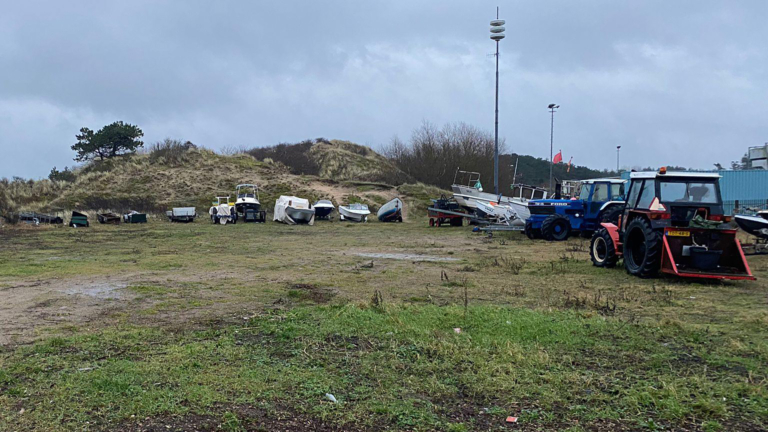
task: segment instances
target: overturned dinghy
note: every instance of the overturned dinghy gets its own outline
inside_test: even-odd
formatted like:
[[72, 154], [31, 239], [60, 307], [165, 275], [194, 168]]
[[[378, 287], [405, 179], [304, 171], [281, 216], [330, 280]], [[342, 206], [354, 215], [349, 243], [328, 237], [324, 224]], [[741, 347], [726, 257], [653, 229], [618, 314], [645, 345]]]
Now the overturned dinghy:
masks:
[[399, 198], [395, 198], [382, 206], [377, 213], [378, 219], [382, 222], [403, 222], [402, 213], [403, 203]]
[[102, 224], [119, 224], [121, 220], [120, 216], [114, 213], [109, 212], [111, 213], [101, 213], [97, 215], [98, 222]]
[[273, 220], [291, 225], [300, 224], [304, 224], [313, 225], [315, 217], [315, 209], [312, 207], [307, 199], [300, 198], [293, 196], [280, 196], [276, 201]]
[[132, 211], [123, 215], [123, 221], [126, 223], [147, 223], [147, 215], [145, 214], [134, 211]]
[[77, 228], [78, 227], [89, 227], [88, 218], [86, 214], [75, 211], [73, 211], [72, 214], [69, 225], [71, 227]]

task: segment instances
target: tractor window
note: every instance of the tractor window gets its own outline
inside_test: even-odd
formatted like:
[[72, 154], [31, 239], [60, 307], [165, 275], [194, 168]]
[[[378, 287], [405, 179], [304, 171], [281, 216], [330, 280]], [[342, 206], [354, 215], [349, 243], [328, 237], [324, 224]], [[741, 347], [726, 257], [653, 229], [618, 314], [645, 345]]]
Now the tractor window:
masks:
[[605, 183], [596, 183], [595, 188], [593, 194], [592, 201], [596, 201], [603, 202], [609, 200], [610, 190], [610, 185]]
[[591, 184], [585, 184], [583, 185], [582, 186], [581, 191], [578, 198], [585, 201], [589, 199], [590, 190], [591, 188]]
[[648, 179], [644, 181], [639, 200], [637, 204], [637, 208], [641, 208], [645, 209], [650, 208], [651, 203], [655, 196], [655, 180]]
[[627, 207], [633, 209], [639, 195], [640, 190], [642, 186], [642, 180], [637, 181], [633, 181], [630, 188], [630, 193], [627, 199]]
[[703, 203], [719, 203], [715, 183], [710, 182], [706, 183], [702, 182], [681, 182], [664, 182], [660, 183], [660, 197], [662, 202], [680, 202]]
[[611, 190], [610, 199], [613, 201], [620, 201], [624, 199], [624, 185], [623, 183], [621, 184], [612, 184], [611, 186]]

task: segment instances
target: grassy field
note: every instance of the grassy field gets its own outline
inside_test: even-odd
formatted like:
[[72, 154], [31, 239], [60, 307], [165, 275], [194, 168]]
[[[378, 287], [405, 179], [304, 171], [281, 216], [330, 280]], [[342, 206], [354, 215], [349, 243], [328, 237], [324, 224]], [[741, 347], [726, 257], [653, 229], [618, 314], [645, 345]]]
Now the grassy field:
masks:
[[[576, 238], [564, 243], [533, 242], [518, 233], [489, 238], [464, 228], [427, 228], [425, 219], [402, 224], [318, 222], [315, 226], [180, 224], [154, 220], [145, 225], [96, 226], [86, 229], [54, 228], [4, 228], [0, 234], [0, 430], [123, 430], [128, 431], [243, 430], [434, 430], [457, 431], [498, 430], [648, 430], [755, 431], [768, 429], [768, 256], [749, 257], [757, 282], [696, 282], [667, 278], [637, 280], [620, 269], [602, 270], [590, 266], [586, 241]], [[519, 417], [516, 425], [504, 422], [509, 415]]]

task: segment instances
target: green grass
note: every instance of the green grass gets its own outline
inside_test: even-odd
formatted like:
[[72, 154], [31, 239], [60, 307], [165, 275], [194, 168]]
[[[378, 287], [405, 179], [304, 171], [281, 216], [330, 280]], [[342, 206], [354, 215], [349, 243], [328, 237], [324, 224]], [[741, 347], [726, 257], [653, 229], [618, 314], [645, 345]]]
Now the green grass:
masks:
[[[577, 424], [584, 428], [610, 420], [637, 429], [672, 428], [683, 425], [718, 430], [715, 424], [766, 426], [768, 392], [764, 385], [767, 358], [764, 345], [735, 354], [724, 346], [722, 337], [695, 330], [631, 325], [575, 312], [546, 312], [494, 307], [387, 306], [385, 310], [347, 305], [331, 307], [313, 306], [266, 314], [237, 326], [177, 333], [156, 329], [126, 327], [64, 338], [52, 338], [5, 354], [0, 362], [0, 407], [27, 407], [25, 414], [13, 414], [0, 420], [0, 428], [63, 430], [88, 422], [109, 427], [144, 417], [206, 415], [239, 424], [258, 424], [259, 418], [248, 418], [246, 405], [289, 410], [293, 415], [354, 428], [381, 426], [410, 430], [471, 430], [499, 428], [505, 415], [518, 415], [520, 424], [555, 429]], [[324, 393], [333, 393], [339, 404], [325, 401]]]
[[[42, 229], [3, 233], [6, 247], [0, 250], [0, 292], [16, 314], [1, 324], [22, 335], [0, 350], [0, 430], [88, 430], [144, 429], [306, 430], [308, 424], [333, 430], [503, 430], [506, 415], [518, 415], [521, 430], [761, 430], [768, 427], [768, 364], [767, 257], [749, 257], [758, 282], [703, 283], [667, 278], [640, 280], [620, 270], [594, 269], [579, 238], [556, 244], [531, 241], [516, 233], [488, 238], [460, 229], [427, 228], [424, 219], [400, 224], [317, 223], [314, 227], [292, 227], [274, 223], [222, 226], [200, 223], [178, 225], [152, 220], [147, 225], [95, 226], [89, 229]], [[390, 252], [457, 258], [449, 263], [362, 258], [357, 252]], [[121, 285], [119, 301], [65, 294], [76, 286]], [[370, 307], [375, 290], [382, 293], [384, 308]], [[324, 393], [333, 393], [340, 403], [328, 403]], [[26, 292], [35, 294], [25, 303], [16, 298]]]

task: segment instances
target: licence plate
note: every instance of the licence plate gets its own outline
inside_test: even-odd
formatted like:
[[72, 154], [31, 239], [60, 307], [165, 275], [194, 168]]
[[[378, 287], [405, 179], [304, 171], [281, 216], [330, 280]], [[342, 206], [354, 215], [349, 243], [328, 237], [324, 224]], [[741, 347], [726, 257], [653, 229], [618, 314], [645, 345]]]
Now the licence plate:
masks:
[[687, 231], [683, 231], [671, 230], [667, 232], [667, 236], [686, 237], [690, 237], [691, 232]]

